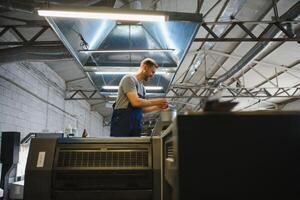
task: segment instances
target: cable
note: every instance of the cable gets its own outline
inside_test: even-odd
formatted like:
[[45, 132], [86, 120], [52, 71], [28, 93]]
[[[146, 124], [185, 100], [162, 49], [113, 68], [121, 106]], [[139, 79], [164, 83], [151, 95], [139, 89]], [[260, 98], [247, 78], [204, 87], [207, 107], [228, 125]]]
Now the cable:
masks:
[[79, 36], [81, 41], [80, 46], [81, 46], [83, 50], [88, 50], [89, 49], [89, 45], [86, 41], [82, 35], [82, 34], [75, 30], [76, 29], [71, 28], [71, 30], [75, 32], [77, 35], [78, 33], [78, 37]]

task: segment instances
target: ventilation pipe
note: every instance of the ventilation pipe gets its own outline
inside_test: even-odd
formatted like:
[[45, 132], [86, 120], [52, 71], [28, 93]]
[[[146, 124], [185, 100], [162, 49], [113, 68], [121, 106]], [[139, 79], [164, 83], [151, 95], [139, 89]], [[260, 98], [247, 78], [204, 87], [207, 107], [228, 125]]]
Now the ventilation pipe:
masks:
[[[270, 42], [266, 41], [263, 41], [265, 42], [258, 42], [253, 48], [248, 51], [246, 55], [242, 57], [240, 61], [236, 64], [229, 70], [218, 78], [217, 79], [213, 84], [212, 87], [216, 87], [231, 77], [236, 73], [239, 71], [255, 58], [267, 45]], [[280, 21], [292, 20], [298, 17], [300, 13], [300, 2], [298, 2], [293, 6], [284, 14], [279, 18], [279, 22]], [[269, 31], [265, 33], [263, 37], [274, 37], [279, 31], [278, 27], [272, 26]]]
[[[243, 7], [246, 2], [246, 0], [232, 0], [231, 2], [227, 1], [222, 5], [223, 9], [217, 18], [218, 19], [229, 19], [233, 14], [233, 16], [237, 14], [242, 7]], [[194, 60], [189, 68], [189, 70], [192, 69], [195, 71], [197, 71], [198, 67], [201, 65], [204, 60], [204, 59], [203, 55], [199, 55], [201, 54], [195, 56]], [[222, 33], [226, 30], [227, 25], [217, 25], [213, 27], [214, 32], [218, 34], [218, 35]], [[204, 42], [202, 46], [203, 46], [203, 48], [208, 50], [213, 48], [215, 45], [215, 43], [213, 42]], [[186, 80], [188, 73], [187, 71], [181, 81], [182, 82], [184, 82]], [[214, 5], [217, 5], [223, 1], [219, 1]], [[193, 75], [193, 74], [188, 78], [191, 79]], [[209, 14], [210, 11], [204, 15], [205, 18], [205, 15]], [[180, 80], [180, 78], [177, 79]]]
[[2, 49], [0, 49], [0, 64], [5, 64], [14, 62], [27, 61], [38, 61], [43, 62], [47, 61], [68, 60], [74, 60], [64, 46], [20, 46], [22, 47], [17, 47]]

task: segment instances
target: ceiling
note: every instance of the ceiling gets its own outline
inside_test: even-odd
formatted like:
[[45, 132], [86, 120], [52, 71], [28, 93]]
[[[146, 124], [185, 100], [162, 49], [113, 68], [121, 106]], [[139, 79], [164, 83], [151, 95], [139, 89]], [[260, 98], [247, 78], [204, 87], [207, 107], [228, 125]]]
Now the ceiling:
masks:
[[[160, 70], [171, 68], [171, 73], [155, 75], [154, 80], [146, 84], [150, 85], [163, 86], [162, 91], [157, 92], [157, 96], [166, 95], [171, 103], [175, 105], [179, 112], [193, 111], [200, 110], [207, 99], [218, 98], [222, 101], [233, 101], [238, 103], [234, 110], [241, 111], [272, 109], [280, 109], [280, 105], [299, 98], [300, 70], [300, 45], [295, 38], [300, 37], [300, 12], [298, 0], [278, 0], [275, 5], [269, 0], [188, 0], [184, 1], [162, 0], [127, 1], [123, 0], [111, 1], [98, 0], [76, 1], [46, 1], [50, 4], [58, 6], [79, 6], [83, 8], [104, 6], [108, 7], [152, 10], [168, 12], [202, 13], [203, 19], [199, 25], [195, 25], [191, 29], [185, 27], [191, 22], [181, 22], [177, 26], [170, 22], [167, 26], [173, 27], [169, 33], [171, 40], [179, 45], [180, 54], [168, 53], [141, 53], [133, 55], [132, 53], [98, 53], [92, 54], [81, 52], [83, 41], [78, 33], [80, 32], [86, 42], [90, 44], [97, 30], [92, 27], [102, 27], [104, 22], [92, 20], [75, 22], [71, 19], [67, 22], [80, 30], [66, 29], [66, 22], [59, 19], [48, 19], [52, 29], [45, 19], [37, 15], [36, 9], [45, 5], [44, 1], [32, 0], [26, 3], [11, 0], [0, 4], [0, 64], [20, 61], [33, 62], [44, 62], [65, 80], [69, 94], [66, 99], [73, 95], [73, 99], [86, 99], [92, 105], [92, 109], [109, 118], [111, 111], [110, 103], [113, 99], [107, 96], [115, 91], [104, 91], [102, 87], [106, 85], [117, 85], [123, 75], [96, 75], [97, 71], [113, 70], [118, 71], [123, 70], [136, 69], [139, 59], [146, 56], [155, 57], [161, 66]], [[166, 43], [168, 38], [158, 35], [162, 31], [153, 23], [123, 25], [110, 22], [105, 24], [105, 31], [98, 32], [99, 36], [94, 43], [93, 50], [114, 50], [122, 44], [123, 50], [131, 48], [142, 49], [170, 48]], [[57, 30], [70, 35], [66, 40], [62, 40], [62, 35], [58, 34]], [[135, 39], [128, 43], [128, 38], [133, 33], [137, 34]], [[128, 62], [128, 57], [134, 58]], [[99, 66], [106, 67], [99, 70]], [[56, 31], [55, 26], [59, 27]]]
[[[57, 17], [48, 16], [46, 19], [57, 34], [60, 39], [78, 63], [91, 79], [97, 89], [104, 98], [117, 95], [117, 89], [111, 89], [111, 87], [117, 88], [122, 77], [128, 73], [134, 73], [137, 69], [140, 63], [144, 58], [151, 57], [158, 63], [159, 67], [154, 78], [150, 81], [145, 83], [147, 96], [160, 96], [165, 95], [172, 80], [174, 74], [179, 67], [190, 45], [193, 41], [194, 36], [197, 32], [201, 19], [201, 15], [197, 14], [186, 16], [181, 13], [182, 20], [177, 12], [176, 20], [170, 19], [174, 13], [168, 12], [159, 13], [169, 17], [167, 22], [156, 22], [150, 21], [136, 22], [109, 20]], [[117, 12], [119, 15], [124, 9], [102, 9], [102, 12]], [[153, 14], [153, 12], [146, 12], [144, 10], [142, 14]], [[95, 9], [99, 13], [101, 8]], [[78, 9], [81, 13], [83, 9]], [[73, 7], [72, 11], [76, 10]]]

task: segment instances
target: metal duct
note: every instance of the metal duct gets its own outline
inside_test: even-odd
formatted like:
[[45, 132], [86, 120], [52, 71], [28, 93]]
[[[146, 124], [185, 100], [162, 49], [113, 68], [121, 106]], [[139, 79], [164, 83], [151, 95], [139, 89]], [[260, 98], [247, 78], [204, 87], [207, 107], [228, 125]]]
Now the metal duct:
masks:
[[[222, 5], [222, 9], [215, 20], [223, 19], [230, 19], [231, 16], [235, 16], [245, 4], [247, 0], [236, 0], [234, 1], [226, 2]], [[185, 74], [181, 82], [183, 82], [187, 79], [191, 79], [196, 74], [192, 74], [190, 77], [187, 76], [190, 69], [197, 70], [204, 60], [204, 55], [198, 55], [195, 56], [193, 61], [189, 67], [187, 72], [184, 72]], [[213, 30], [219, 35], [220, 35], [225, 31], [226, 27], [226, 25], [217, 25], [213, 27]], [[199, 49], [201, 48], [208, 49], [213, 49], [215, 43], [211, 42], [204, 42]], [[184, 105], [180, 105], [181, 109], [185, 106]], [[210, 11], [209, 11], [204, 15], [208, 15]], [[191, 100], [189, 99], [186, 101], [188, 102]], [[178, 77], [177, 81], [181, 79], [179, 78]]]
[[[213, 83], [212, 87], [216, 87], [221, 83], [225, 81], [236, 73], [249, 63], [249, 62], [257, 56], [257, 54], [261, 52], [266, 46], [269, 42], [267, 41], [263, 41], [265, 42], [260, 42], [256, 44], [253, 48], [249, 50], [245, 56], [241, 58], [241, 60], [236, 64], [228, 71], [222, 75]], [[291, 20], [294, 19], [298, 17], [300, 13], [300, 2], [298, 2], [293, 6], [284, 14], [279, 18], [279, 21]], [[276, 27], [272, 26], [269, 31], [265, 33], [263, 37], [274, 37], [279, 31], [280, 30]]]
[[13, 11], [18, 11], [22, 12], [31, 13], [34, 11], [34, 7], [38, 6], [39, 5], [33, 2], [27, 3], [26, 4], [19, 1], [12, 1], [6, 0], [8, 1], [1, 1], [0, 4], [0, 8], [2, 8]]
[[[74, 58], [84, 68], [96, 68], [99, 72], [103, 71], [118, 72], [121, 68], [125, 71], [134, 71], [142, 59], [149, 57], [155, 59], [159, 66], [161, 71], [175, 71], [180, 65], [198, 29], [202, 18], [200, 14], [165, 12], [156, 12], [169, 17], [169, 20], [165, 22], [148, 22], [144, 21], [137, 23], [119, 22], [115, 20], [84, 19], [56, 17], [46, 17], [48, 22]], [[117, 93], [114, 91], [103, 89], [104, 85], [112, 85], [117, 86], [124, 74], [103, 74], [91, 72], [89, 75], [102, 94], [108, 96]], [[144, 84], [148, 86], [162, 86], [162, 89], [156, 91], [157, 94], [165, 93], [174, 74], [170, 73], [163, 73], [157, 75], [150, 81]], [[97, 11], [125, 12], [120, 9], [97, 8]], [[135, 10], [134, 13], [151, 14], [155, 13], [155, 11]], [[73, 7], [74, 11], [78, 10], [82, 11], [82, 7]]]
[[[223, 13], [217, 18], [222, 19], [230, 19], [231, 16], [235, 16], [240, 10], [244, 5], [246, 2], [246, 0], [233, 0], [235, 1], [231, 1], [227, 4], [226, 2], [223, 6], [225, 10], [221, 11]], [[197, 55], [196, 56], [193, 62], [189, 68], [190, 69], [192, 69], [197, 70], [200, 65], [201, 67], [201, 65], [204, 60], [204, 55], [199, 55], [201, 54]], [[227, 26], [228, 25], [216, 25], [213, 29], [216, 34], [217, 32], [217, 35], [221, 35], [225, 30]], [[209, 50], [214, 48], [215, 43], [213, 42], [205, 42], [202, 48]], [[186, 79], [187, 77], [187, 73], [182, 80], [183, 83]], [[193, 75], [193, 74], [188, 78], [191, 79]], [[208, 14], [207, 12], [206, 15]]]
[[13, 62], [28, 61], [32, 60], [37, 61], [61, 60], [71, 60], [73, 59], [69, 53], [64, 46], [20, 46], [22, 47], [17, 47], [2, 49], [0, 49], [0, 64], [12, 63]]

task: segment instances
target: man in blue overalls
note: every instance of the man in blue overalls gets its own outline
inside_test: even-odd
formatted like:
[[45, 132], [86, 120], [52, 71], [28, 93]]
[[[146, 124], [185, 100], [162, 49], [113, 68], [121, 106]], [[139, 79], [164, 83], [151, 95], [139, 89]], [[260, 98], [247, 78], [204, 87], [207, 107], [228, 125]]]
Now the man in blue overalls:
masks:
[[137, 137], [141, 136], [142, 126], [142, 121], [143, 113], [155, 111], [167, 108], [168, 106], [167, 102], [164, 98], [152, 100], [145, 100], [145, 89], [142, 81], [148, 81], [154, 76], [155, 72], [158, 67], [157, 63], [151, 58], [147, 58], [142, 61], [138, 70], [134, 75], [125, 75], [120, 82], [119, 87], [117, 100], [116, 100], [111, 121], [111, 131], [110, 135], [116, 137]]

